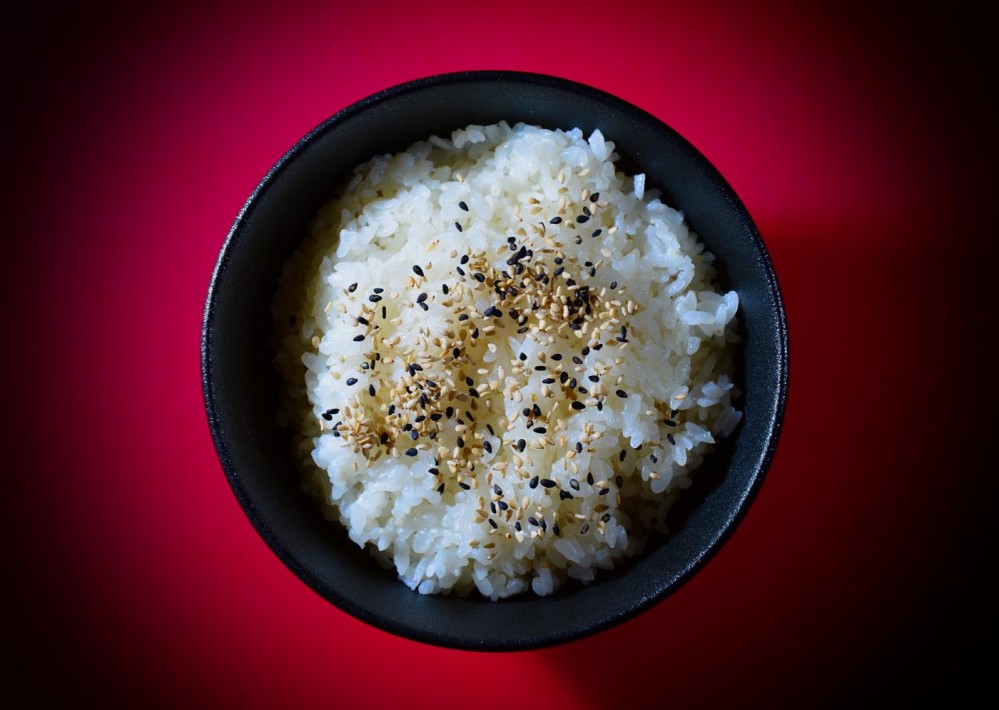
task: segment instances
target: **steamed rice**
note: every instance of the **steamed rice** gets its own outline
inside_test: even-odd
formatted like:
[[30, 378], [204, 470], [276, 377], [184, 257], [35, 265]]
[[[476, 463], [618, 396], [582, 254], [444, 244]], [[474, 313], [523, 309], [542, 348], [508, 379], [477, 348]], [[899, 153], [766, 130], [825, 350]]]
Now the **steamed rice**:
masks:
[[641, 174], [629, 178], [615, 169], [614, 144], [601, 135], [501, 123], [466, 128], [366, 162], [318, 214], [303, 248], [286, 263], [275, 307], [277, 366], [286, 384], [281, 417], [295, 431], [307, 489], [348, 533], [419, 593], [477, 591], [493, 600], [526, 591], [549, 595], [569, 578], [589, 583], [597, 572], [638, 554], [652, 532], [666, 532], [666, 513], [714, 442], [732, 431], [741, 415], [733, 406], [732, 357], [738, 295], [715, 289], [712, 258], [676, 211], [663, 203]]

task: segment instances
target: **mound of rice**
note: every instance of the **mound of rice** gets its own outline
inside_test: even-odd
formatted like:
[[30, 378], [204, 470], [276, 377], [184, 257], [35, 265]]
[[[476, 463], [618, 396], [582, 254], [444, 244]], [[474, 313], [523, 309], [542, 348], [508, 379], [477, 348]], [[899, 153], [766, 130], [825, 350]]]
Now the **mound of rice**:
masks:
[[540, 595], [552, 594], [568, 577], [589, 583], [597, 573], [639, 553], [650, 532], [666, 532], [666, 513], [716, 439], [731, 432], [742, 416], [733, 407], [732, 359], [737, 293], [714, 289], [712, 260], [678, 213], [663, 203], [640, 175], [628, 177], [615, 170], [614, 144], [601, 135], [501, 123], [458, 130], [448, 139], [434, 136], [398, 154], [381, 156], [357, 168], [338, 196], [321, 209], [301, 250], [285, 266], [274, 307], [277, 366], [285, 382], [281, 420], [297, 432], [297, 451], [306, 468], [305, 487], [349, 534], [419, 593], [477, 591], [494, 600], [530, 590]]

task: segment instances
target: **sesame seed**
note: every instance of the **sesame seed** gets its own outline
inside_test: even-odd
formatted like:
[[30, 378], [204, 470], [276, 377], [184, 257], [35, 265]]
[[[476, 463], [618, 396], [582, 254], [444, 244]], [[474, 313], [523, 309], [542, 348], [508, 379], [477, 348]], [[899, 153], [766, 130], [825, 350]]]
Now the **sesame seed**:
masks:
[[412, 269], [416, 275], [423, 277], [425, 275], [422, 269], [419, 265], [418, 265], [413, 264]]
[[369, 302], [376, 303], [382, 300], [382, 296], [381, 296], [377, 294], [373, 294], [368, 297]]
[[535, 489], [538, 485], [539, 481], [539, 478], [536, 474], [535, 476], [531, 478], [529, 482], [529, 486], [531, 489]]
[[455, 220], [454, 224], [456, 228], [460, 233], [461, 231], [462, 233], [463, 229], [460, 223], [456, 221]]
[[418, 451], [415, 447], [414, 448], [410, 448], [405, 451], [406, 455], [411, 457], [415, 457], [417, 455]]
[[346, 386], [351, 386], [357, 383], [357, 378], [351, 377], [345, 381]]
[[549, 223], [555, 225], [556, 225], [562, 222], [562, 218], [558, 216], [555, 216], [550, 219]]
[[628, 396], [627, 392], [621, 389], [617, 389], [619, 390], [616, 390], [616, 395], [621, 398], [627, 398]]
[[581, 410], [585, 409], [585, 405], [584, 403], [577, 400], [576, 400], [571, 403], [571, 407], [576, 410]]
[[458, 205], [460, 209], [467, 212], [469, 209], [467, 205], [464, 201], [459, 201]]

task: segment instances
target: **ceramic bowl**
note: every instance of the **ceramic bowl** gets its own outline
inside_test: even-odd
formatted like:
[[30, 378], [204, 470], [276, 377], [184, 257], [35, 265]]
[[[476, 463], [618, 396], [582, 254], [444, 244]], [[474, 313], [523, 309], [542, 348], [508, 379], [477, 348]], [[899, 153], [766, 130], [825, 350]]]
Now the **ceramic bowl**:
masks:
[[[384, 90], [338, 112], [300, 140], [272, 168], [249, 197], [221, 249], [208, 294], [202, 332], [202, 378], [207, 417], [222, 468], [246, 516], [280, 560], [314, 591], [343, 611], [385, 631], [430, 644], [462, 649], [511, 650], [547, 646], [593, 634], [629, 619], [661, 601], [698, 571], [729, 537], [756, 495], [775, 451], [784, 412], [788, 379], [788, 341], [783, 304], [771, 260], [749, 213], [723, 177], [696, 148], [660, 120], [633, 105], [591, 87], [548, 76], [507, 72], [467, 72], [429, 77]], [[570, 584], [551, 597], [529, 595], [492, 602], [477, 596], [421, 595], [411, 590], [348, 539], [344, 530], [326, 520], [299, 487], [300, 473], [290, 455], [290, 434], [276, 424], [278, 382], [268, 344], [271, 321], [269, 311], [281, 266], [305, 234], [306, 224], [352, 169], [375, 155], [402, 150], [414, 142], [472, 124], [488, 124], [500, 121], [533, 123], [549, 128], [581, 128], [586, 135], [597, 128], [618, 147], [621, 170], [644, 172], [669, 205], [682, 210], [692, 228], [715, 255], [722, 286], [737, 290], [740, 299], [739, 326], [743, 340], [736, 371], [744, 417], [736, 431], [708, 458], [670, 515], [671, 536], [650, 546], [643, 556], [585, 586]]]

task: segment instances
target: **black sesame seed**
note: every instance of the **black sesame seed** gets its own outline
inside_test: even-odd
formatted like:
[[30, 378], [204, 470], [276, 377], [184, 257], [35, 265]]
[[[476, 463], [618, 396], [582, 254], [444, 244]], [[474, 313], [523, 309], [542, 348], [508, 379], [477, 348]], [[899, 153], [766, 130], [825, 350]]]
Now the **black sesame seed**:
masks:
[[605, 495], [609, 492], [610, 488], [602, 488], [598, 491], [598, 495]]
[[669, 441], [671, 445], [675, 445], [676, 443], [674, 435], [671, 433], [667, 433], [667, 438]]
[[551, 217], [550, 224], [556, 225], [562, 222], [562, 218], [559, 216]]
[[602, 516], [601, 517], [601, 521], [603, 522], [607, 522], [611, 519], [611, 515], [610, 513], [606, 513]]
[[581, 402], [577, 400], [571, 403], [571, 407], [576, 410], [581, 410], [585, 409], [586, 405], [582, 402]]
[[460, 233], [461, 231], [462, 233], [463, 229], [460, 223], [456, 221], [455, 220], [454, 224], [456, 228]]
[[541, 527], [543, 531], [547, 531], [547, 524], [545, 519], [541, 518], [539, 522]]
[[541, 416], [541, 410], [538, 404], [536, 402], [533, 406], [532, 410], [534, 414], [537, 418]]
[[599, 199], [600, 193], [598, 192], [594, 192], [596, 193], [591, 194], [589, 198], [590, 202], [592, 203], [596, 203]]
[[589, 525], [584, 523], [581, 527], [579, 532], [581, 533], [579, 534], [585, 534], [587, 533], [589, 529]]
[[464, 321], [469, 319], [469, 315], [467, 313], [463, 313], [459, 315], [459, 321]]
[[428, 297], [426, 293], [420, 293], [417, 298], [417, 303], [421, 303], [427, 300]]
[[412, 269], [416, 275], [423, 277], [425, 275], [422, 269], [419, 265], [414, 264], [412, 268]]
[[539, 481], [539, 478], [536, 474], [535, 476], [531, 478], [529, 482], [529, 486], [531, 489], [535, 489], [538, 485]]
[[529, 329], [527, 326], [525, 326], [517, 329], [517, 334], [522, 334], [526, 333]]
[[574, 355], [572, 358], [573, 363], [580, 365], [584, 364], [583, 363], [583, 360], [579, 358], [580, 357]]
[[375, 294], [368, 296], [368, 300], [373, 303], [377, 303], [377, 302], [382, 300], [382, 296]]
[[577, 479], [573, 478], [569, 480], [569, 483], [570, 487], [574, 490], [579, 491], [580, 489], [580, 485]]
[[615, 479], [615, 484], [616, 484], [618, 488], [622, 488], [624, 480], [622, 475], [617, 475]]
[[553, 531], [556, 536], [560, 536], [560, 529], [557, 523], [553, 523]]
[[491, 513], [496, 514], [497, 510], [497, 508], [495, 502], [490, 502], [489, 506], [490, 510]]
[[501, 500], [496, 502], [497, 507], [501, 510], [504, 511], [508, 509], [509, 507], [508, 503], [504, 501]]
[[627, 392], [621, 389], [617, 389], [619, 390], [616, 390], [616, 395], [621, 398], [627, 398], [628, 396]]
[[353, 339], [354, 342], [359, 342], [363, 341], [365, 337], [363, 334], [356, 335]]
[[531, 516], [529, 516], [528, 521], [531, 525], [538, 526], [539, 526], [539, 522], [538, 521], [535, 517]]
[[543, 487], [548, 488], [552, 488], [556, 486], [555, 480], [545, 478], [547, 479], [541, 479], [540, 483]]
[[615, 281], [612, 281], [610, 285], [610, 289], [615, 289], [618, 287], [618, 283], [615, 279]]
[[359, 324], [365, 325], [369, 325], [369, 321], [365, 318], [362, 316], [358, 316], [356, 319]]
[[390, 415], [394, 414], [396, 410], [396, 406], [394, 404], [390, 404], [387, 411], [387, 414]]
[[369, 384], [368, 391], [369, 395], [373, 397], [375, 396], [375, 388], [373, 384]]
[[547, 431], [546, 427], [540, 426], [533, 428], [533, 432], [540, 434], [545, 434]]
[[442, 290], [445, 296], [449, 293], [449, 288], [447, 284], [442, 284]]
[[622, 449], [619, 454], [619, 461], [623, 462], [625, 460], [626, 456], [626, 450]]
[[468, 490], [470, 489], [470, 485], [464, 481], [460, 481], [458, 485], [464, 490]]
[[418, 305], [420, 306], [422, 310], [426, 311], [430, 311], [428, 305], [424, 302], [420, 302]]
[[561, 490], [559, 492], [559, 496], [560, 500], [562, 500], [573, 499], [573, 498], [572, 494], [567, 491]]
[[460, 276], [465, 276], [465, 273], [463, 269], [459, 266], [457, 267], [455, 267], [457, 272]]
[[653, 464], [658, 463], [658, 457], [654, 454], [650, 454], [650, 459]]
[[568, 373], [564, 371], [560, 373], [559, 379], [560, 383], [564, 384], [568, 379]]
[[324, 420], [328, 421], [332, 421], [333, 417], [332, 413], [326, 412], [325, 412], [321, 415]]
[[544, 371], [547, 369], [545, 365], [541, 364], [542, 365], [536, 365], [534, 368], [535, 371]]
[[459, 201], [458, 206], [464, 211], [469, 211], [469, 209], [467, 205], [464, 201]]
[[578, 224], [582, 224], [587, 222], [590, 218], [588, 215], [584, 214], [576, 217], [576, 221]]
[[524, 451], [526, 447], [526, 440], [522, 438], [520, 439], [519, 439], [517, 443], [517, 447], [520, 452]]
[[405, 452], [407, 456], [414, 457], [417, 455], [418, 451], [415, 447], [414, 448], [410, 448]]
[[575, 446], [575, 449], [577, 453], [582, 453], [583, 449], [583, 445], [581, 442], [577, 442]]
[[351, 377], [345, 381], [346, 386], [351, 386], [357, 383], [357, 378]]
[[384, 292], [384, 288], [380, 287], [376, 287], [372, 289], [375, 294], [380, 294]]
[[477, 326], [471, 333], [471, 337], [473, 340], [478, 338], [479, 336], [479, 330]]
[[489, 521], [490, 524], [493, 529], [498, 529], [498, 525], [497, 524], [494, 520], [490, 518]]
[[419, 439], [419, 432], [415, 430], [414, 429], [411, 433], [411, 437], [414, 441]]
[[548, 377], [542, 380], [542, 384], [553, 384], [555, 383], [555, 379], [550, 377]]
[[521, 523], [519, 521], [515, 521], [515, 522], [514, 526], [516, 531], [521, 531], [522, 529]]
[[480, 283], [483, 283], [485, 280], [485, 275], [480, 272], [476, 272], [473, 274], [473, 278]]
[[441, 483], [437, 490], [438, 493], [441, 494], [444, 492], [445, 488], [445, 484]]

